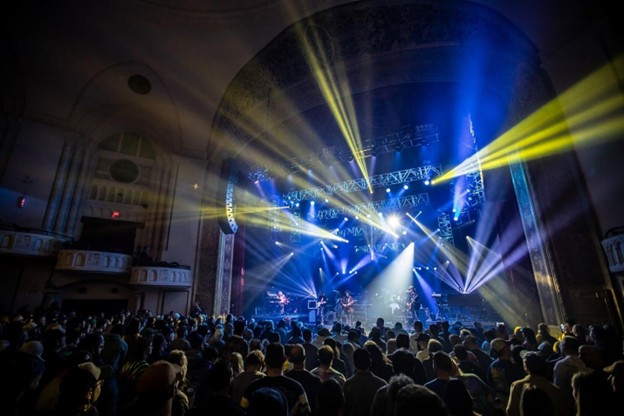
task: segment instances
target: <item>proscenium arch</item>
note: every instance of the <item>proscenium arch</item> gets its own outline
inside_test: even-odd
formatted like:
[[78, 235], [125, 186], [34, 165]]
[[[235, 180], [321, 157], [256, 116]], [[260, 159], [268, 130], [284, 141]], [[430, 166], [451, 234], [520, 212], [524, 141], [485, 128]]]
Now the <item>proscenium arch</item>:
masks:
[[[423, 85], [435, 88], [438, 84], [451, 85], [489, 96], [502, 107], [506, 118], [500, 121], [500, 130], [489, 134], [499, 134], [552, 98], [554, 94], [541, 68], [536, 49], [522, 32], [506, 19], [490, 9], [465, 1], [431, 2], [389, 2], [365, 1], [341, 6], [320, 12], [290, 26], [261, 51], [236, 76], [225, 93], [215, 117], [209, 146], [212, 169], [217, 169], [221, 160], [230, 157], [237, 158], [245, 166], [255, 161], [254, 149], [268, 147], [264, 141], [271, 140], [272, 131], [297, 116], [328, 105], [313, 76], [301, 37], [317, 36], [327, 57], [325, 70], [340, 72], [349, 85], [349, 94], [353, 96], [389, 87]], [[553, 304], [555, 312], [549, 319], [555, 321], [561, 318], [561, 300], [551, 293], [541, 300]], [[214, 270], [217, 266], [208, 254], [202, 254], [199, 260], [201, 268]], [[196, 294], [212, 305], [211, 294], [200, 289]], [[203, 241], [207, 242], [214, 227], [203, 226]], [[287, 162], [280, 154], [269, 155], [281, 163]], [[468, 68], [479, 72], [477, 78]], [[475, 68], [475, 59], [481, 65]]]

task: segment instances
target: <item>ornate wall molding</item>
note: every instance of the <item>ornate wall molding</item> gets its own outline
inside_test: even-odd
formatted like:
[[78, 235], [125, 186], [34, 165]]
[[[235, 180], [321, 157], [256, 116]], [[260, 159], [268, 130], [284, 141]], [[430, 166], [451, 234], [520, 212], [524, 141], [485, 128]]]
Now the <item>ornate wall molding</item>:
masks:
[[56, 266], [56, 270], [102, 273], [126, 274], [131, 272], [132, 256], [118, 253], [82, 250], [67, 250], [60, 250]]
[[192, 271], [187, 268], [151, 267], [153, 266], [142, 266], [138, 267], [132, 267], [132, 271], [131, 278], [129, 283], [133, 285], [144, 286], [173, 287], [190, 287], [192, 284]]

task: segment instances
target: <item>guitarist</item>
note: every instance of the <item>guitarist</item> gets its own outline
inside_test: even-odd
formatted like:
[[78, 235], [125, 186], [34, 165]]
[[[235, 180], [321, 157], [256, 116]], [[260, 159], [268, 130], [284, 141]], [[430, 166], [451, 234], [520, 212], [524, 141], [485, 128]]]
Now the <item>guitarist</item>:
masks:
[[342, 297], [340, 302], [341, 308], [343, 312], [343, 316], [346, 317], [346, 324], [351, 325], [353, 321], [355, 299], [353, 298], [348, 290], [346, 290], [343, 297]]
[[325, 313], [327, 301], [328, 301], [326, 296], [322, 291], [318, 293], [317, 300], [317, 318], [320, 322], [321, 325], [325, 324], [324, 323]]
[[406, 305], [406, 309], [409, 313], [411, 322], [413, 322], [419, 319], [418, 315], [421, 305], [418, 294], [413, 286], [409, 286], [407, 293], [408, 301]]

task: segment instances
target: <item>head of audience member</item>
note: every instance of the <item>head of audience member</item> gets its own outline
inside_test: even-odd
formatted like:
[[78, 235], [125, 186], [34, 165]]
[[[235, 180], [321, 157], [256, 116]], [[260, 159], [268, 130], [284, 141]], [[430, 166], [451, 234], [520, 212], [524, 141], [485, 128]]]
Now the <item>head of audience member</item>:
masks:
[[506, 360], [511, 360], [512, 354], [511, 347], [511, 343], [501, 338], [494, 338], [490, 343], [490, 349], [492, 353], [496, 358]]
[[337, 416], [342, 414], [341, 412], [343, 408], [345, 401], [344, 395], [342, 387], [338, 381], [332, 378], [330, 378], [319, 385], [317, 392], [317, 401], [318, 409], [317, 414], [327, 416]]
[[186, 355], [184, 351], [180, 350], [172, 350], [166, 358], [166, 361], [176, 365], [180, 366], [180, 372], [179, 377], [180, 375], [179, 382], [183, 382], [186, 376], [188, 369], [188, 360]]
[[310, 343], [312, 341], [312, 337], [313, 335], [311, 329], [307, 328], [304, 328], [302, 331], [302, 337], [303, 339], [306, 343]]
[[587, 342], [587, 330], [583, 325], [579, 324], [575, 324], [572, 328], [572, 335], [582, 344], [586, 342]]
[[544, 341], [538, 345], [537, 350], [544, 359], [548, 361], [555, 353], [553, 347], [550, 342]]
[[359, 348], [354, 351], [353, 356], [353, 360], [355, 368], [359, 371], [368, 371], [371, 366], [371, 359], [369, 351], [367, 349]]
[[444, 395], [443, 400], [447, 408], [448, 412], [451, 416], [473, 416], [473, 401], [463, 381], [459, 379], [453, 379], [448, 381], [444, 391]]
[[305, 354], [305, 350], [301, 344], [293, 344], [290, 348], [288, 356], [288, 361], [293, 364], [295, 369], [301, 369], [304, 367], [306, 355]]
[[170, 411], [172, 404], [172, 399], [176, 396], [178, 382], [181, 371], [180, 367], [167, 361], [162, 360], [154, 363], [145, 369], [138, 383], [138, 393], [139, 405], [144, 411], [163, 412]]
[[535, 376], [548, 377], [548, 365], [546, 361], [539, 352], [534, 351], [530, 351], [523, 354], [523, 366], [526, 373], [530, 375]]
[[615, 395], [619, 398], [621, 403], [624, 402], [624, 360], [618, 360], [603, 370], [609, 374], [608, 379], [610, 382]]
[[468, 351], [466, 347], [461, 344], [458, 344], [453, 347], [453, 352], [455, 356], [459, 362], [463, 362], [469, 360]]
[[419, 333], [423, 332], [423, 322], [418, 320], [415, 320], [413, 323], [413, 328], [415, 333]]
[[264, 366], [265, 357], [261, 350], [251, 350], [245, 358], [244, 365], [245, 371], [250, 371], [252, 372], [261, 371]]
[[338, 344], [338, 342], [333, 338], [326, 338], [323, 342], [324, 345], [327, 345], [331, 347], [333, 352], [334, 352], [334, 358], [339, 360], [340, 356], [340, 350]]
[[576, 337], [569, 335], [565, 335], [560, 343], [560, 349], [563, 355], [568, 356], [578, 356], [578, 351], [580, 343]]
[[402, 348], [409, 349], [409, 335], [405, 333], [399, 333], [396, 337], [396, 348], [398, 349]]
[[278, 388], [267, 387], [263, 387], [256, 390], [249, 399], [249, 406], [247, 410], [247, 416], [267, 416], [265, 415], [285, 416], [289, 416], [289, 408], [287, 400], [285, 396]]
[[532, 384], [525, 384], [521, 393], [520, 400], [520, 416], [554, 415], [556, 412], [551, 399], [545, 391]]
[[283, 345], [279, 343], [270, 343], [266, 348], [265, 360], [265, 364], [268, 370], [282, 370], [284, 362], [286, 361], [285, 350]]
[[324, 345], [318, 349], [317, 355], [319, 360], [320, 366], [327, 368], [331, 367], [332, 362], [334, 358], [334, 352], [330, 345]]
[[417, 345], [419, 349], [420, 350], [424, 350], [428, 348], [428, 343], [431, 338], [430, 337], [427, 333], [421, 332], [416, 339]]
[[394, 403], [395, 416], [411, 416], [416, 415], [439, 416], [447, 416], [448, 414], [445, 404], [437, 394], [423, 386], [412, 383], [402, 387], [397, 393]]
[[433, 368], [437, 378], [444, 379], [449, 379], [453, 370], [452, 360], [450, 356], [446, 352], [442, 351], [437, 351], [432, 355], [433, 363]]
[[587, 367], [596, 370], [600, 371], [604, 367], [604, 363], [602, 358], [596, 346], [589, 344], [579, 345], [578, 355]]
[[96, 403], [101, 391], [101, 384], [99, 381], [100, 369], [91, 363], [84, 363], [76, 367], [70, 368], [63, 378], [59, 388], [59, 396], [56, 407], [56, 411], [60, 414], [64, 412], [68, 414], [84, 414]]
[[443, 345], [440, 341], [436, 340], [438, 339], [430, 338], [428, 342], [427, 347], [429, 354], [430, 357], [432, 357], [434, 353], [438, 352], [443, 350]]
[[357, 345], [359, 344], [360, 334], [357, 330], [353, 329], [352, 329], [348, 331], [347, 338], [348, 342], [353, 343], [351, 344]]
[[412, 377], [414, 371], [415, 357], [409, 350], [405, 349], [398, 349], [391, 357], [393, 369], [395, 375], [402, 374]]

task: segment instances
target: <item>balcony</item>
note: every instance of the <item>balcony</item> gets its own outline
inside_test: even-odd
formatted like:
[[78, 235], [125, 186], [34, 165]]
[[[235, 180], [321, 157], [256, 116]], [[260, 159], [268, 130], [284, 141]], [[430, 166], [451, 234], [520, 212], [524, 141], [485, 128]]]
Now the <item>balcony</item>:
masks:
[[132, 271], [131, 278], [129, 283], [134, 285], [162, 287], [190, 287], [192, 284], [192, 273], [190, 267], [184, 266], [175, 266], [169, 263], [141, 266], [136, 266], [132, 267]]
[[0, 254], [43, 257], [55, 257], [59, 252], [65, 243], [71, 241], [71, 237], [51, 233], [41, 230], [22, 229], [18, 227], [0, 228]]
[[126, 274], [130, 273], [132, 264], [132, 256], [126, 254], [111, 252], [76, 249], [62, 249], [59, 254], [56, 266], [56, 270], [96, 273], [119, 274]]

